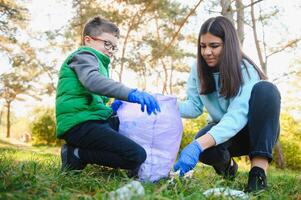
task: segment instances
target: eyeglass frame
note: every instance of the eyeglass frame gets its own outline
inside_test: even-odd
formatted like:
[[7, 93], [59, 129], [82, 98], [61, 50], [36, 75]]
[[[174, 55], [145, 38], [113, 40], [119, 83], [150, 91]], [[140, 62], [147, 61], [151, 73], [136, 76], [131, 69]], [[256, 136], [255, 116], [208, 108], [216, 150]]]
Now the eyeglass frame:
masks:
[[105, 40], [102, 39], [97, 37], [91, 36], [89, 36], [90, 38], [96, 41], [100, 41], [104, 42], [104, 48], [107, 50], [109, 50], [113, 52], [114, 53], [115, 53], [119, 50], [118, 49], [117, 45], [113, 45], [112, 42]]

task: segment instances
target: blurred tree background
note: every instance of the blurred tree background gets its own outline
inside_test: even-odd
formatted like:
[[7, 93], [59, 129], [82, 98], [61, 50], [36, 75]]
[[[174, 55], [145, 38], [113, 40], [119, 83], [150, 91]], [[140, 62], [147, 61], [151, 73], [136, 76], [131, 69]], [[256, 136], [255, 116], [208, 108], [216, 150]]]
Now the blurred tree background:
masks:
[[[54, 138], [55, 124], [53, 107], [58, 71], [63, 59], [81, 43], [81, 31], [86, 21], [93, 16], [101, 15], [116, 23], [121, 31], [118, 53], [112, 61], [111, 67], [113, 79], [129, 84], [129, 78], [136, 81], [135, 87], [154, 92], [175, 95], [181, 99], [185, 97], [185, 85], [188, 75], [189, 67], [196, 57], [196, 42], [200, 24], [209, 17], [223, 15], [229, 18], [236, 26], [243, 49], [247, 49], [251, 46], [258, 64], [269, 76], [272, 69], [279, 67], [270, 63], [277, 54], [284, 53], [296, 55], [286, 72], [270, 79], [282, 90], [281, 136], [275, 153], [278, 167], [287, 167], [295, 169], [301, 169], [301, 150], [300, 109], [300, 89], [301, 67], [300, 46], [301, 32], [288, 34], [289, 28], [283, 19], [281, 5], [268, 0], [226, 0], [216, 1], [196, 0], [192, 1], [160, 0], [149, 1], [133, 0], [71, 0], [60, 3], [71, 16], [67, 23], [61, 27], [38, 31], [33, 30], [30, 25], [35, 16], [29, 10], [32, 1], [12, 0], [8, 1], [0, 0], [0, 53], [9, 69], [0, 73], [0, 97], [1, 102], [0, 125], [0, 134], [5, 137], [22, 138], [26, 133], [31, 135], [33, 144], [56, 145], [62, 144]], [[195, 120], [183, 120], [185, 129], [181, 147], [188, 143], [206, 122], [206, 114]], [[36, 105], [27, 117], [19, 116], [18, 110], [13, 108], [19, 105], [27, 106]], [[271, 38], [271, 31], [278, 32], [279, 37]], [[292, 1], [300, 8], [300, 3]]]

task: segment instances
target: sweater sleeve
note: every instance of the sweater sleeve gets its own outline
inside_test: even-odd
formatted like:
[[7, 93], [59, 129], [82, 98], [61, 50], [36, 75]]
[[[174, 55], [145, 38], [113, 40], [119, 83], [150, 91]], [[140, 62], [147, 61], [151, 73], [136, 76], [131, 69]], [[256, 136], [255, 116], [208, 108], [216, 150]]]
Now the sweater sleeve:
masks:
[[252, 67], [248, 67], [248, 73], [245, 67], [242, 68], [242, 74], [244, 83], [239, 92], [238, 95], [230, 99], [230, 103], [226, 113], [219, 122], [218, 124], [211, 128], [210, 133], [214, 139], [217, 145], [222, 143], [228, 140], [234, 136], [246, 125], [248, 120], [247, 116], [249, 111], [249, 101], [251, 94], [252, 89], [255, 84], [260, 81], [260, 77], [254, 67], [250, 66]]
[[77, 75], [79, 80], [85, 88], [94, 93], [99, 95], [104, 96], [115, 98], [122, 100], [127, 100], [127, 97], [131, 89], [118, 82], [115, 81], [100, 74], [98, 68], [99, 64], [97, 59], [95, 55], [89, 52], [84, 51], [78, 53], [70, 60], [68, 64], [70, 68], [74, 70]]
[[191, 68], [191, 70], [187, 83], [187, 90], [186, 88], [187, 97], [185, 101], [183, 101], [179, 102], [179, 110], [182, 118], [195, 118], [199, 116], [203, 113], [203, 104], [200, 98], [200, 96], [198, 90], [199, 85], [197, 77], [196, 64], [193, 64]]

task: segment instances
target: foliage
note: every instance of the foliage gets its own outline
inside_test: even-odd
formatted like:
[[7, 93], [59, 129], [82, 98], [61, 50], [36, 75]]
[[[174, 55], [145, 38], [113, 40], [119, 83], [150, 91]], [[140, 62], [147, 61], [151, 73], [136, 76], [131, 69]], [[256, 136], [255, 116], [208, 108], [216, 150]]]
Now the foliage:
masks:
[[[111, 191], [115, 190], [132, 180], [126, 176], [126, 170], [113, 170], [113, 169], [89, 165], [81, 174], [65, 173], [60, 173], [59, 149], [38, 147], [28, 148], [17, 148], [0, 141], [0, 199], [106, 199], [107, 194]], [[204, 195], [202, 193], [206, 190], [215, 187], [228, 187], [242, 191], [247, 181], [248, 169], [240, 168], [238, 175], [234, 181], [225, 181], [219, 176], [215, 174], [212, 168], [202, 166], [198, 165], [194, 173], [192, 178], [184, 179], [175, 178], [174, 181], [164, 180], [154, 184], [150, 183], [142, 183], [145, 189], [145, 196], [141, 199], [181, 199], [185, 200], [200, 199], [206, 199]], [[269, 172], [268, 178], [269, 190], [264, 192], [250, 194], [250, 199], [276, 199], [300, 199], [301, 194], [300, 173], [287, 170], [283, 171], [272, 169]], [[225, 197], [209, 197], [208, 199], [226, 199]], [[227, 199], [236, 199], [233, 196]]]
[[[30, 122], [29, 118], [27, 116], [21, 117], [17, 117], [15, 113], [16, 112], [11, 112], [10, 116], [11, 130], [11, 138], [20, 139], [18, 140], [22, 139], [22, 137], [30, 132], [29, 126]], [[2, 113], [2, 118], [0, 124], [0, 134], [4, 133], [7, 127], [7, 123], [5, 118], [3, 117], [7, 115], [6, 111]], [[29, 138], [28, 138], [29, 140], [31, 139]]]
[[0, 22], [1, 27], [0, 30], [0, 45], [1, 55], [7, 57], [11, 71], [1, 74], [0, 79], [0, 98], [4, 100], [7, 114], [7, 137], [10, 137], [10, 115], [12, 103], [17, 100], [22, 101], [25, 99], [20, 96], [25, 95], [36, 97], [32, 92], [34, 87], [33, 84], [40, 72], [37, 68], [38, 65], [35, 51], [28, 42], [23, 42], [26, 30], [28, 14], [24, 4], [23, 4], [18, 0], [14, 0], [10, 1], [0, 1], [0, 9], [1, 13]]
[[184, 131], [183, 130], [183, 135], [181, 143], [181, 149], [182, 149], [188, 144], [193, 141], [197, 133], [205, 126], [206, 126], [207, 122], [206, 122], [208, 115], [209, 114], [205, 113], [199, 117], [195, 119], [188, 119], [184, 121], [183, 125]]
[[34, 121], [32, 122], [31, 126], [31, 130], [33, 141], [31, 142], [35, 145], [61, 145], [62, 142], [56, 138], [55, 134], [55, 130], [56, 126], [55, 125], [54, 110], [49, 108], [41, 108], [34, 111], [36, 112], [36, 116]]
[[281, 124], [280, 141], [282, 148], [287, 169], [288, 168], [297, 170], [301, 170], [301, 134], [300, 123], [297, 123], [290, 115], [286, 113], [282, 113], [281, 116]]
[[12, 58], [11, 59], [11, 63], [12, 67], [11, 71], [4, 73], [0, 75], [0, 98], [4, 100], [7, 111], [7, 137], [11, 136], [10, 135], [10, 118], [11, 106], [14, 101], [22, 101], [26, 100], [21, 96], [24, 95], [29, 96], [36, 99], [39, 99], [35, 92], [35, 82], [37, 78], [40, 73], [40, 70], [37, 70], [37, 63], [35, 57], [35, 53], [32, 47], [26, 43], [24, 44], [19, 44], [19, 49], [21, 53], [11, 54]]
[[0, 14], [1, 12], [0, 21], [0, 50], [8, 52], [12, 51], [12, 47], [11, 44], [15, 44], [16, 43], [16, 39], [15, 35], [18, 29], [22, 28], [26, 25], [27, 17], [27, 10], [22, 3], [18, 0], [12, 0], [8, 1], [4, 0], [0, 0]]
[[194, 56], [189, 48], [180, 48], [179, 43], [190, 43], [184, 37], [192, 37], [191, 34], [184, 34], [180, 32], [186, 21], [188, 16], [195, 14], [195, 10], [201, 1], [194, 8], [190, 8], [179, 3], [167, 0], [155, 1], [122, 1], [107, 1], [85, 0], [83, 1], [73, 0], [73, 6], [75, 13], [70, 23], [70, 28], [66, 29], [66, 34], [65, 47], [70, 48], [74, 48], [74, 41], [80, 42], [81, 33], [85, 22], [93, 16], [100, 14], [117, 24], [121, 31], [120, 46], [120, 56], [116, 57], [112, 62], [112, 69], [118, 76], [119, 81], [122, 81], [122, 77], [123, 73], [126, 68], [132, 70], [139, 76], [138, 83], [142, 89], [146, 89], [148, 83], [153, 84], [150, 77], [152, 76], [157, 87], [162, 87], [157, 84], [163, 83], [162, 93], [172, 94], [180, 85], [178, 84], [179, 80], [174, 78], [174, 72], [188, 71], [188, 67], [183, 60]]

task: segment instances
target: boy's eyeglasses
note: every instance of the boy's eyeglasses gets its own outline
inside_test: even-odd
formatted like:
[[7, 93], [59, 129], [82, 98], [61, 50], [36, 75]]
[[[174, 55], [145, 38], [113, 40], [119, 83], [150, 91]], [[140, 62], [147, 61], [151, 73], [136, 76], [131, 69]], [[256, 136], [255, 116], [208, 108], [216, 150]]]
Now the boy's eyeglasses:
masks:
[[116, 53], [118, 51], [118, 47], [117, 46], [112, 44], [110, 41], [104, 40], [103, 39], [91, 36], [90, 36], [93, 40], [100, 41], [104, 42], [104, 45], [105, 49], [110, 50], [114, 53]]

